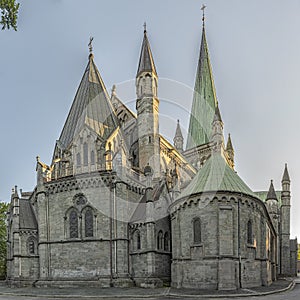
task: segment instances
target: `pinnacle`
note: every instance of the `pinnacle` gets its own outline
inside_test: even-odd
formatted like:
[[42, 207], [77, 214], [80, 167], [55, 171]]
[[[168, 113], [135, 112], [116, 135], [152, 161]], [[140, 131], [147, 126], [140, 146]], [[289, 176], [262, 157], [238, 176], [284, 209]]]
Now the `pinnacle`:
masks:
[[270, 185], [266, 200], [276, 200], [278, 201], [274, 187], [273, 182], [273, 181], [272, 179]]
[[290, 180], [289, 173], [287, 168], [287, 164], [285, 164], [285, 166], [284, 173], [282, 178], [282, 182], [287, 181], [285, 182], [290, 182]]
[[228, 138], [226, 147], [226, 151], [233, 151], [234, 150], [232, 144], [231, 138], [230, 134], [228, 134]]

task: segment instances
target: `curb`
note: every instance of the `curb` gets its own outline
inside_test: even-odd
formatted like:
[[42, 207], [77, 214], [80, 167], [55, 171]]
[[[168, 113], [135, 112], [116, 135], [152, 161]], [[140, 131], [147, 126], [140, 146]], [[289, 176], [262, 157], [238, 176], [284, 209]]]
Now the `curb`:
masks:
[[136, 295], [138, 294], [130, 295], [115, 294], [109, 295], [56, 295], [34, 294], [26, 293], [22, 294], [12, 293], [0, 293], [0, 295], [25, 297], [40, 298], [51, 298], [55, 299], [59, 298], [70, 299], [76, 298], [89, 299], [96, 299], [94, 298], [102, 299], [113, 298], [117, 299], [140, 298], [146, 298], [167, 297], [186, 298], [207, 298], [205, 299], [214, 298], [227, 298], [248, 297], [263, 296], [280, 293], [285, 292], [294, 288], [296, 284], [294, 279], [288, 286], [282, 289], [265, 292], [256, 292], [245, 294], [240, 294], [214, 295], [210, 294], [194, 295], [188, 294], [170, 293], [168, 290], [164, 293], [155, 294], [147, 295]]
[[279, 293], [291, 290], [295, 287], [295, 283], [294, 281], [290, 281], [292, 282], [285, 288], [277, 290], [275, 290], [267, 292], [255, 292], [247, 294], [237, 294], [217, 295], [197, 295], [183, 294], [169, 293], [168, 296], [178, 297], [191, 298], [228, 298], [247, 297], [251, 297], [264, 296]]

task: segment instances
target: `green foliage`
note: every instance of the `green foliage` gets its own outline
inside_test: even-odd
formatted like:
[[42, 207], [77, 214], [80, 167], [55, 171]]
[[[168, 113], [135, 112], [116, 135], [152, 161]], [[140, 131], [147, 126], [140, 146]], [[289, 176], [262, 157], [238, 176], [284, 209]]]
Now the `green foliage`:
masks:
[[16, 32], [17, 28], [17, 24], [18, 12], [20, 4], [21, 3], [16, 3], [16, 0], [0, 0], [0, 8], [1, 14], [2, 14], [0, 23], [2, 26], [2, 30], [7, 29], [13, 28]]
[[8, 203], [0, 202], [0, 278], [5, 278], [6, 272], [6, 264], [7, 246], [7, 242], [6, 244], [7, 239], [6, 220], [6, 213], [8, 209], [9, 204]]

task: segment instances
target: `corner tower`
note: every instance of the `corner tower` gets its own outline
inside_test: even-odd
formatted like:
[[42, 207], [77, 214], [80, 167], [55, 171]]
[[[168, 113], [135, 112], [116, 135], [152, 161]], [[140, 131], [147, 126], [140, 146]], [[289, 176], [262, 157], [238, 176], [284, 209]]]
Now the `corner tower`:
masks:
[[137, 99], [136, 103], [139, 153], [139, 167], [141, 171], [149, 164], [153, 170], [154, 179], [160, 176], [159, 139], [159, 100], [157, 96], [158, 78], [147, 34], [146, 25], [144, 25], [144, 36], [141, 50], [139, 63], [136, 78], [136, 89]]
[[281, 198], [282, 202], [280, 210], [280, 220], [281, 218], [280, 231], [281, 252], [280, 267], [281, 267], [280, 274], [283, 275], [290, 275], [290, 204], [291, 206], [290, 183], [291, 183], [289, 174], [286, 163], [282, 179], [282, 187]]
[[217, 102], [215, 89], [207, 42], [206, 39], [204, 17], [204, 5], [203, 7], [203, 18], [202, 37], [200, 49], [200, 53], [197, 70], [194, 89], [193, 99], [188, 132], [186, 150], [188, 150], [200, 145], [205, 144], [209, 142], [212, 134], [212, 127], [211, 125], [213, 121]]

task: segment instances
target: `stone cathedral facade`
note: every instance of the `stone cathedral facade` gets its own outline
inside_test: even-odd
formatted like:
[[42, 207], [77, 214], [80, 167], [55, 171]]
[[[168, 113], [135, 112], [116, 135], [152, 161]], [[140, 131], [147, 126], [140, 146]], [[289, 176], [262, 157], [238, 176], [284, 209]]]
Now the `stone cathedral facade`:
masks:
[[216, 95], [205, 32], [204, 23], [186, 146], [178, 120], [173, 144], [162, 136], [159, 129], [159, 102], [158, 89], [159, 81], [146, 30], [143, 39], [136, 77], [136, 112], [132, 112], [117, 95], [115, 88], [108, 94], [91, 52], [79, 87], [60, 136], [56, 143], [51, 164], [47, 165], [37, 158], [37, 184], [31, 193], [13, 189], [7, 220], [8, 235], [7, 280], [10, 285], [61, 286], [128, 286], [157, 287], [169, 284], [174, 287], [228, 290], [270, 284], [280, 276], [293, 276], [296, 272], [297, 240], [290, 240], [290, 214], [291, 204], [289, 172], [286, 165], [283, 174], [281, 191], [275, 191], [272, 181], [268, 191], [253, 192], [238, 175], [234, 167], [234, 151], [230, 136], [225, 144], [223, 132], [223, 123]]

